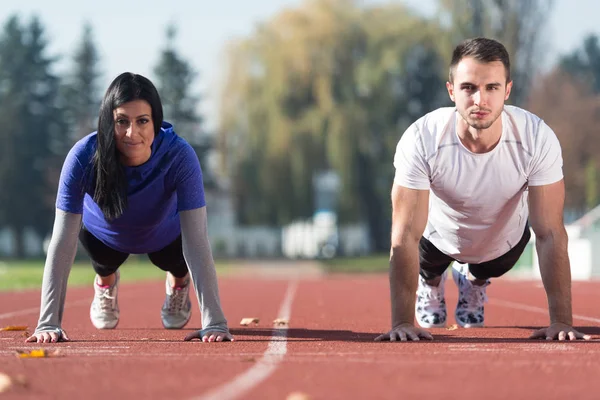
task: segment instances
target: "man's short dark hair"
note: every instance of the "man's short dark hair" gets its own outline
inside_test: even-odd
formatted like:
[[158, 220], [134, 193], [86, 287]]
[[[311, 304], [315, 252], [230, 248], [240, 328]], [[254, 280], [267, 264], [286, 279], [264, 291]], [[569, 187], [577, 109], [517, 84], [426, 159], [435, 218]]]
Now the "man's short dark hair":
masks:
[[453, 52], [452, 59], [449, 70], [449, 75], [450, 83], [453, 83], [454, 79], [454, 72], [459, 62], [466, 57], [471, 57], [480, 62], [487, 63], [497, 61], [502, 62], [505, 68], [506, 74], [506, 81], [507, 83], [511, 81], [510, 74], [510, 64], [509, 55], [503, 44], [495, 40], [486, 38], [479, 37], [477, 38], [469, 39], [464, 41], [455, 48]]

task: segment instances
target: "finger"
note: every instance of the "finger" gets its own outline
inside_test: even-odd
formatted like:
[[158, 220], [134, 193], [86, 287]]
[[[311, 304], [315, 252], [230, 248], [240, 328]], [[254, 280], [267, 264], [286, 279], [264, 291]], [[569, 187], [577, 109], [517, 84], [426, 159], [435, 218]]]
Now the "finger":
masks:
[[432, 335], [429, 331], [421, 330], [418, 333], [420, 337], [425, 339], [428, 340], [433, 340], [433, 336]]
[[44, 333], [42, 334], [43, 338], [43, 343], [50, 343], [51, 339], [50, 335], [48, 333]]
[[224, 338], [220, 335], [219, 334], [216, 338], [216, 342], [221, 342], [223, 339]]
[[209, 338], [208, 335], [204, 335], [202, 338], [202, 342], [208, 342]]
[[390, 338], [390, 341], [393, 342], [397, 341], [398, 338], [397, 333], [397, 332], [392, 330], [389, 334]]
[[558, 335], [558, 339], [559, 341], [563, 341], [566, 340], [567, 333], [564, 331], [560, 331]]
[[405, 332], [404, 331], [400, 331], [399, 333], [398, 331], [398, 334], [400, 338], [401, 341], [403, 342], [407, 341], [407, 337]]
[[190, 341], [194, 339], [200, 339], [200, 335], [198, 331], [195, 331], [187, 335], [184, 339], [184, 341]]
[[62, 334], [60, 340], [63, 341], [70, 341], [70, 339], [65, 331], [63, 329]]
[[574, 331], [570, 331], [569, 330], [568, 335], [569, 340], [577, 340], [577, 336], [575, 332]]
[[418, 341], [420, 340], [417, 334], [413, 332], [407, 332], [407, 336], [410, 340], [414, 341]]
[[37, 342], [38, 340], [37, 336], [35, 335], [33, 335], [29, 337], [25, 340], [26, 344], [28, 342]]
[[569, 332], [569, 338], [571, 337], [571, 333], [573, 333], [573, 337], [576, 339], [570, 339], [572, 340], [581, 339], [585, 340], [589, 340], [593, 337], [590, 335], [585, 335], [582, 333], [575, 330], [572, 331], [574, 332]]
[[215, 334], [211, 334], [209, 338], [209, 342], [214, 342], [216, 338]]
[[379, 342], [384, 340], [388, 340], [389, 338], [390, 337], [386, 334], [382, 334], [378, 336], [374, 339], [374, 341]]
[[230, 334], [228, 333], [226, 336], [227, 340], [231, 341], [231, 342], [235, 341], [234, 337]]
[[540, 329], [536, 331], [528, 338], [531, 339], [538, 339], [543, 338], [546, 336], [545, 329]]
[[50, 342], [53, 343], [54, 343], [58, 342], [59, 336], [59, 335], [54, 332], [50, 332], [49, 334], [50, 338]]

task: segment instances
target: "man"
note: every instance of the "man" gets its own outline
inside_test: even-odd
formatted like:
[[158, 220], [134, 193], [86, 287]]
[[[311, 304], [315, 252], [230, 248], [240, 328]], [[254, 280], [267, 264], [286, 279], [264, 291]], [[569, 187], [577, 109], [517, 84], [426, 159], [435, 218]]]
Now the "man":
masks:
[[541, 274], [549, 304], [550, 326], [536, 331], [531, 337], [562, 340], [590, 339], [572, 328], [570, 267], [567, 250], [567, 237], [562, 217], [564, 198], [561, 147], [553, 131], [538, 117], [520, 108], [504, 105], [510, 94], [512, 85], [508, 52], [500, 42], [484, 38], [475, 38], [461, 43], [453, 52], [447, 89], [455, 108], [441, 108], [426, 115], [409, 127], [398, 143], [394, 161], [396, 172], [392, 192], [393, 218], [391, 238], [390, 278], [392, 310], [392, 330], [375, 340], [406, 340], [433, 339], [429, 332], [414, 325], [414, 317], [422, 328], [444, 327], [447, 319], [444, 285], [449, 265], [455, 260], [465, 265], [451, 269], [459, 290], [459, 298], [455, 315], [456, 323], [465, 328], [484, 325], [484, 305], [489, 279], [501, 276], [514, 266], [530, 238], [529, 223], [535, 234]]

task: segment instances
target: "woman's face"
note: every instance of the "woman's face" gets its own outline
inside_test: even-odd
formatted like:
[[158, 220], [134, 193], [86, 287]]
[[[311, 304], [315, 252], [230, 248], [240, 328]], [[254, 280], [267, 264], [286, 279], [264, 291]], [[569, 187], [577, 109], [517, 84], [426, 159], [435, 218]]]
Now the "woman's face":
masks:
[[113, 110], [115, 129], [115, 136], [117, 149], [121, 154], [121, 160], [124, 165], [129, 166], [137, 166], [145, 163], [151, 157], [151, 146], [153, 142], [155, 133], [152, 118], [152, 110], [150, 104], [144, 100], [135, 100], [123, 104]]

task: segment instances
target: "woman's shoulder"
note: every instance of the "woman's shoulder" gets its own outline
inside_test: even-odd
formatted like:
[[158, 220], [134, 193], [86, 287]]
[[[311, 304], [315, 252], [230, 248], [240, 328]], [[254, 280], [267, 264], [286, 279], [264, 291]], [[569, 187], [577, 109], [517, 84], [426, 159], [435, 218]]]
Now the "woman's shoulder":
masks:
[[97, 132], [93, 132], [80, 139], [73, 145], [71, 149], [71, 153], [74, 153], [81, 156], [91, 154], [89, 155], [93, 155], [96, 149], [97, 143]]
[[67, 160], [72, 159], [70, 160], [76, 159], [82, 166], [88, 164], [92, 159], [96, 150], [97, 144], [97, 132], [92, 132], [77, 141], [72, 147], [69, 152], [67, 156]]

